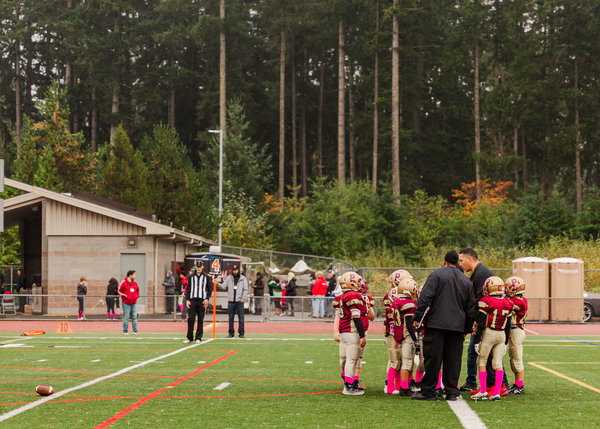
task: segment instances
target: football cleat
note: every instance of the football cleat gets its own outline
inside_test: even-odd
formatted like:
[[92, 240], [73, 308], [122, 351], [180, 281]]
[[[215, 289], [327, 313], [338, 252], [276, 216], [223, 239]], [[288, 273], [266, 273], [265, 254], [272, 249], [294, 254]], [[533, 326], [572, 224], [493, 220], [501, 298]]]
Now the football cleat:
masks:
[[471, 396], [471, 400], [472, 399], [476, 401], [483, 400], [488, 400], [488, 393], [479, 391], [479, 392]]
[[465, 382], [460, 388], [460, 391], [467, 391], [478, 390], [476, 384], [473, 384]]
[[489, 397], [489, 400], [494, 401], [500, 401], [501, 397], [501, 395], [499, 394], [495, 395], [493, 395]]
[[502, 385], [500, 392], [500, 396], [508, 396], [509, 394], [509, 392], [506, 386], [507, 385]]
[[505, 288], [504, 281], [500, 277], [496, 276], [490, 276], [485, 282], [483, 286], [483, 296], [503, 296]]
[[511, 394], [520, 394], [520, 395], [524, 394], [524, 387], [520, 387], [515, 385], [513, 385], [508, 392]]
[[400, 389], [399, 394], [401, 396], [412, 396], [412, 393], [410, 389]]
[[352, 388], [356, 390], [364, 391], [364, 388], [359, 384], [357, 380], [355, 380], [352, 385]]
[[443, 395], [444, 393], [442, 388], [437, 388], [435, 392], [437, 397], [443, 397]]

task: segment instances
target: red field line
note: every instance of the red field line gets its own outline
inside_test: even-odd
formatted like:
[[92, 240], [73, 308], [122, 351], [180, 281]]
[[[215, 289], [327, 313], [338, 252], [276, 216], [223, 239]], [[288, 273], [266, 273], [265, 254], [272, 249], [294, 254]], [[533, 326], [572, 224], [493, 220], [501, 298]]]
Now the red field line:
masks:
[[146, 402], [162, 393], [170, 388], [174, 387], [197, 374], [205, 369], [218, 363], [236, 353], [237, 351], [234, 350], [224, 355], [186, 375], [176, 380], [167, 386], [155, 391], [128, 407], [118, 413], [114, 416], [97, 426], [96, 429], [102, 429], [119, 420], [132, 411], [138, 408]]

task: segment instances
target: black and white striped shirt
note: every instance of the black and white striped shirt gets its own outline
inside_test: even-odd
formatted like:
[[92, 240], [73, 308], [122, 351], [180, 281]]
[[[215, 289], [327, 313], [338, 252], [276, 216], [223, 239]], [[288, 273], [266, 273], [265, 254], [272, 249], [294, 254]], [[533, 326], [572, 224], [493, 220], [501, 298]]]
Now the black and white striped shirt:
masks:
[[210, 279], [206, 275], [202, 273], [201, 275], [191, 275], [188, 280], [186, 299], [208, 299], [210, 296]]

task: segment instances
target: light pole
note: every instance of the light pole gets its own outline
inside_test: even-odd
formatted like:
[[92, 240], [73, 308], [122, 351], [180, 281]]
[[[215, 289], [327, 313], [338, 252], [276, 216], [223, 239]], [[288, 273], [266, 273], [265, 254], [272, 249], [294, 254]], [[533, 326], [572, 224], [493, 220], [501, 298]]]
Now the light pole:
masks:
[[222, 214], [222, 195], [223, 173], [223, 130], [219, 129], [217, 130], [208, 130], [209, 133], [219, 134], [219, 204], [218, 206], [219, 220], [218, 241], [219, 251], [221, 251], [222, 237], [222, 226], [221, 222]]

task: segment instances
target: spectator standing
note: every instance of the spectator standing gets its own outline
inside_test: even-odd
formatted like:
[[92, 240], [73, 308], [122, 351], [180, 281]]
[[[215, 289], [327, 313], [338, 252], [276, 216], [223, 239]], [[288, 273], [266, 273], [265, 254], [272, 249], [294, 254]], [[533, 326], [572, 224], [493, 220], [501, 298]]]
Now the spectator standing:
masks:
[[280, 279], [274, 277], [268, 284], [271, 297], [275, 307], [275, 315], [281, 315], [281, 304], [282, 288]]
[[286, 296], [287, 308], [289, 309], [288, 314], [289, 316], [294, 317], [294, 299], [297, 294], [297, 290], [295, 274], [289, 271], [288, 276], [288, 282], [286, 286]]
[[313, 318], [323, 318], [325, 313], [324, 312], [325, 303], [326, 299], [325, 296], [327, 292], [328, 284], [325, 279], [322, 272], [315, 273], [317, 278], [314, 285], [313, 284], [312, 293], [314, 297], [313, 306]]
[[476, 308], [475, 294], [469, 280], [457, 267], [459, 256], [455, 251], [448, 251], [444, 259], [444, 267], [436, 270], [429, 275], [419, 297], [414, 319], [417, 324], [425, 319], [425, 331], [423, 339], [423, 352], [425, 363], [425, 373], [421, 382], [421, 391], [414, 394], [411, 399], [422, 400], [436, 400], [436, 386], [440, 369], [443, 364], [442, 380], [445, 387], [446, 400], [452, 401], [457, 399], [460, 393], [458, 386], [462, 357], [464, 335], [471, 331]]
[[107, 312], [107, 320], [115, 320], [115, 300], [118, 300], [118, 286], [119, 286], [118, 282], [115, 278], [111, 278], [108, 283], [107, 288], [105, 300], [106, 300]]
[[172, 270], [167, 270], [166, 272], [165, 279], [162, 284], [165, 288], [166, 302], [166, 314], [170, 314], [173, 312], [174, 306], [175, 281]]
[[181, 310], [181, 319], [184, 323], [185, 322], [187, 318], [187, 305], [185, 295], [186, 297], [188, 281], [187, 277], [182, 273], [184, 272], [180, 272], [179, 275], [180, 276], [181, 288], [180, 292], [183, 297], [182, 299]]
[[205, 312], [212, 292], [211, 281], [210, 277], [203, 272], [203, 265], [201, 261], [198, 261], [195, 270], [190, 275], [187, 280], [187, 289], [185, 294], [186, 304], [188, 311], [188, 326], [186, 339], [183, 343], [189, 343], [194, 341], [193, 332], [194, 334], [194, 324], [197, 318], [197, 325], [195, 337], [195, 342], [200, 344], [203, 333], [203, 324]]
[[255, 310], [256, 314], [262, 314], [263, 303], [264, 295], [264, 290], [265, 286], [263, 276], [261, 272], [257, 272], [256, 280], [252, 286], [254, 293], [255, 306]]
[[[24, 294], [26, 291], [26, 278], [24, 270], [20, 267], [17, 271], [17, 281], [16, 290], [17, 294]], [[19, 303], [19, 307], [18, 311], [24, 314], [24, 308], [26, 300], [26, 297], [20, 295], [18, 299]]]
[[244, 322], [244, 304], [248, 297], [248, 279], [241, 273], [238, 265], [234, 265], [231, 274], [224, 280], [223, 287], [227, 290], [228, 296], [229, 329], [228, 338], [233, 338], [235, 333], [234, 328], [234, 322], [235, 314], [238, 313], [238, 332], [239, 338], [244, 338], [245, 331]]
[[137, 308], [136, 304], [139, 297], [139, 287], [135, 280], [135, 270], [128, 270], [126, 277], [121, 283], [118, 289], [118, 293], [122, 297], [123, 317], [123, 334], [128, 335], [129, 320], [131, 318], [133, 334], [138, 335], [137, 316]]
[[80, 277], [80, 281], [77, 285], [77, 298], [79, 305], [78, 316], [78, 320], [84, 320], [84, 317], [83, 310], [84, 312], [85, 295], [87, 295], [87, 281], [85, 277]]
[[[312, 296], [312, 289], [315, 283], [316, 279], [315, 274], [311, 272], [310, 276], [309, 281], [307, 288], [307, 296]], [[312, 317], [312, 315], [314, 311], [314, 298], [310, 298], [311, 311], [308, 317]]]
[[337, 282], [335, 276], [335, 274], [332, 269], [327, 269], [327, 290], [326, 295], [328, 298], [325, 305], [325, 317], [333, 317], [333, 308], [332, 304], [333, 298], [333, 293], [336, 288]]

